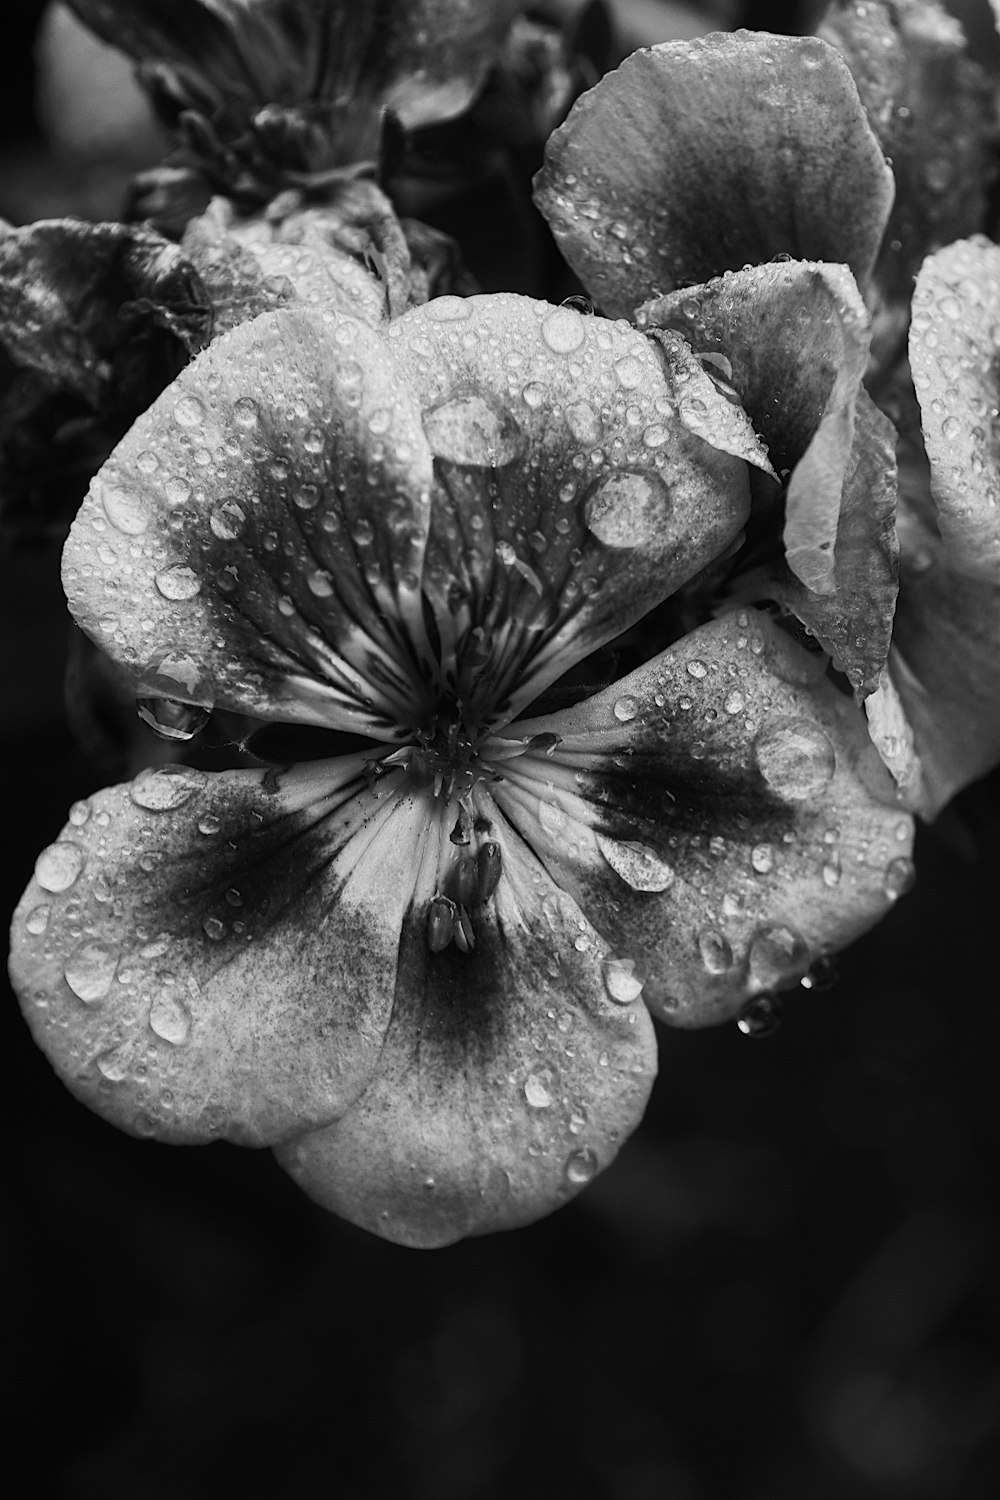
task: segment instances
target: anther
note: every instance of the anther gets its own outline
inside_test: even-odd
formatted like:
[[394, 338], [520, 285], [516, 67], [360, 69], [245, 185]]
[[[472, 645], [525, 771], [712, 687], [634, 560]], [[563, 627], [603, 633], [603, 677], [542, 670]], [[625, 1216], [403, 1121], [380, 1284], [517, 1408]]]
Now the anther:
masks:
[[455, 930], [454, 905], [447, 897], [437, 896], [431, 902], [428, 914], [427, 935], [428, 946], [431, 952], [440, 952], [447, 948], [453, 937]]
[[469, 853], [460, 857], [454, 866], [450, 883], [454, 898], [461, 908], [476, 904], [479, 899], [480, 883], [476, 861]]
[[462, 952], [467, 953], [472, 951], [475, 946], [475, 935], [470, 912], [463, 906], [458, 906], [455, 915], [453, 937], [456, 946]]
[[480, 904], [485, 903], [495, 892], [502, 873], [502, 857], [500, 845], [494, 842], [484, 842], [479, 849], [477, 859], [477, 875], [478, 899]]

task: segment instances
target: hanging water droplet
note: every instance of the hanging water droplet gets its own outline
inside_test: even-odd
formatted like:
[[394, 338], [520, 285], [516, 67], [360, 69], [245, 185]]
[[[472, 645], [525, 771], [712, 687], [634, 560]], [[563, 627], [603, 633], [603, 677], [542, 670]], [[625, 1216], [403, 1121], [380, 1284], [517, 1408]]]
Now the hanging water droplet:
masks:
[[912, 889], [915, 882], [916, 874], [914, 862], [907, 857], [898, 857], [890, 860], [885, 870], [883, 887], [885, 895], [894, 902]]
[[586, 336], [585, 319], [578, 313], [568, 308], [560, 307], [547, 316], [540, 327], [543, 340], [553, 352], [564, 355], [572, 352], [582, 345]]
[[823, 730], [809, 720], [789, 717], [769, 722], [755, 740], [753, 750], [755, 760], [761, 774], [774, 791], [787, 800], [798, 801], [809, 800], [822, 792], [834, 776], [836, 760], [833, 744]]
[[100, 496], [101, 504], [107, 518], [116, 529], [126, 535], [133, 536], [139, 535], [147, 529], [150, 519], [150, 510], [145, 501], [139, 496], [111, 486], [106, 486], [95, 480], [94, 485], [95, 490]]
[[763, 988], [783, 985], [801, 977], [809, 968], [811, 957], [809, 949], [800, 933], [789, 924], [766, 924], [758, 928], [751, 939], [748, 956], [750, 974], [754, 981]]
[[610, 956], [602, 961], [602, 972], [606, 991], [610, 999], [617, 1004], [630, 1004], [639, 998], [645, 983], [635, 972], [635, 960]]
[[175, 1046], [185, 1045], [189, 1037], [192, 1017], [173, 986], [167, 985], [152, 999], [149, 1015], [149, 1025], [152, 1031], [163, 1040]]
[[527, 440], [522, 428], [509, 410], [493, 399], [477, 392], [463, 394], [443, 402], [423, 414], [423, 426], [432, 451], [439, 458], [455, 464], [471, 467], [501, 467], [511, 463], [526, 451]]
[[737, 1020], [738, 1029], [744, 1034], [753, 1037], [763, 1037], [771, 1035], [778, 1029], [782, 1018], [782, 1009], [780, 999], [775, 995], [761, 993], [748, 1000], [741, 1010]]
[[672, 505], [669, 489], [660, 476], [650, 471], [622, 468], [614, 471], [596, 481], [584, 500], [584, 516], [587, 526], [596, 538], [607, 546], [619, 548], [635, 548], [657, 541], [662, 543], [669, 527]]
[[204, 409], [200, 401], [195, 396], [183, 396], [176, 403], [173, 414], [175, 421], [184, 428], [192, 428], [203, 422], [205, 415]]
[[246, 513], [242, 505], [235, 498], [227, 498], [216, 504], [210, 515], [209, 525], [214, 535], [221, 540], [235, 540], [242, 534], [246, 521]]
[[158, 572], [155, 576], [155, 586], [163, 597], [172, 602], [182, 602], [196, 597], [201, 590], [201, 579], [195, 571], [186, 565], [174, 564]]
[[544, 1109], [550, 1107], [553, 1103], [558, 1085], [558, 1074], [553, 1066], [545, 1064], [534, 1069], [528, 1074], [523, 1087], [524, 1096], [529, 1106], [535, 1109]]
[[638, 712], [639, 704], [633, 696], [623, 696], [616, 701], [613, 706], [613, 712], [616, 719], [624, 723], [634, 720]]
[[666, 891], [674, 883], [675, 873], [671, 865], [664, 860], [649, 846], [636, 841], [620, 841], [598, 833], [595, 839], [606, 861], [619, 877], [635, 890], [654, 893]]
[[596, 1174], [598, 1169], [598, 1160], [595, 1152], [590, 1147], [579, 1149], [570, 1153], [566, 1160], [564, 1170], [565, 1176], [568, 1183], [573, 1186], [583, 1186], [590, 1182]]
[[52, 908], [47, 904], [39, 904], [28, 913], [25, 919], [25, 929], [31, 936], [42, 936], [47, 929]]
[[65, 839], [53, 843], [40, 854], [35, 865], [35, 878], [41, 888], [52, 893], [61, 893], [73, 885], [83, 870], [86, 860], [83, 849], [77, 844]]
[[725, 973], [732, 967], [734, 957], [731, 946], [723, 934], [713, 929], [703, 929], [698, 936], [698, 946], [702, 962], [708, 974], [717, 975]]
[[193, 768], [180, 766], [163, 766], [142, 771], [133, 780], [129, 789], [130, 798], [138, 807], [151, 811], [171, 811], [181, 806], [202, 789], [205, 781], [205, 774]]
[[181, 650], [168, 650], [152, 660], [140, 676], [136, 689], [136, 705], [138, 716], [161, 737], [176, 741], [187, 741], [207, 723], [214, 705], [214, 689], [210, 678], [195, 657]]
[[119, 950], [99, 940], [90, 940], [79, 944], [66, 962], [64, 976], [68, 986], [78, 998], [86, 1003], [93, 1003], [103, 998], [111, 988], [119, 958]]

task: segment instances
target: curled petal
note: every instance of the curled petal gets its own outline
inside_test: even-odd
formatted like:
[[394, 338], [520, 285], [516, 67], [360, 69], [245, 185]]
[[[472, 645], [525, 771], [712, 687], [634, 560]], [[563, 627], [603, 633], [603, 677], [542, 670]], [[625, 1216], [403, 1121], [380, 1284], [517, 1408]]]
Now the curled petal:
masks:
[[1000, 460], [995, 429], [1000, 390], [1000, 248], [980, 236], [953, 244], [928, 258], [921, 269], [914, 294], [910, 341], [910, 365], [919, 402], [924, 442], [930, 465], [930, 487], [948, 567], [964, 577], [1000, 584]]
[[167, 654], [189, 657], [219, 706], [268, 718], [314, 723], [399, 739], [413, 714], [413, 669], [401, 621], [420, 609], [418, 579], [429, 516], [431, 458], [412, 391], [399, 381], [383, 342], [361, 322], [291, 310], [258, 317], [212, 344], [135, 424], [93, 483], [67, 544], [62, 568], [70, 607], [86, 631], [137, 679], [156, 671]]
[[183, 1143], [224, 1137], [247, 1144], [267, 1144], [337, 1118], [365, 1086], [377, 1059], [391, 1008], [400, 923], [412, 892], [418, 840], [426, 816], [419, 804], [381, 786], [378, 798], [368, 791], [364, 759], [356, 756], [279, 773], [239, 772], [210, 775], [176, 765], [141, 773], [130, 786], [112, 787], [75, 806], [59, 839], [43, 853], [13, 920], [11, 973], [32, 1031], [65, 1083], [87, 1104], [126, 1130]]
[[875, 277], [884, 296], [909, 301], [913, 277], [925, 256], [943, 244], [983, 227], [998, 127], [988, 78], [968, 54], [961, 24], [937, 0], [840, 0], [826, 12], [819, 34], [844, 53], [872, 128], [892, 166], [897, 191]]
[[490, 658], [458, 686], [465, 702], [487, 702], [494, 721], [511, 717], [577, 660], [621, 632], [719, 554], [738, 533], [750, 506], [745, 457], [768, 466], [743, 412], [706, 379], [696, 396], [688, 391], [697, 370], [667, 364], [653, 343], [632, 328], [518, 296], [499, 294], [485, 297], [439, 299], [387, 325], [387, 343], [418, 397], [435, 467], [434, 518], [421, 582], [442, 642], [442, 659], [468, 656], [477, 631]]
[[530, 1223], [569, 1199], [610, 1162], [641, 1116], [655, 1073], [655, 1039], [637, 992], [612, 994], [605, 983], [607, 947], [570, 898], [562, 893], [482, 791], [476, 807], [502, 852], [503, 874], [477, 925], [475, 950], [466, 954], [453, 945], [432, 953], [422, 909], [404, 924], [392, 1017], [376, 1072], [366, 1091], [337, 1124], [281, 1146], [277, 1157], [302, 1187], [325, 1207], [384, 1237], [421, 1248], [446, 1244], [464, 1236]]
[[578, 101], [565, 124], [550, 138], [535, 197], [569, 263], [608, 314], [625, 315], [652, 296], [778, 256], [846, 263], [863, 284], [872, 268], [892, 201], [892, 176], [867, 122], [847, 67], [833, 48], [817, 40], [742, 32], [656, 46], [634, 54]]
[[806, 652], [763, 616], [741, 610], [703, 627], [607, 690], [565, 712], [515, 725], [526, 741], [541, 733], [559, 737], [549, 756], [528, 751], [505, 762], [494, 796], [506, 815], [533, 844], [553, 879], [577, 899], [656, 1014], [677, 1025], [702, 1026], [734, 1015], [750, 996], [782, 988], [802, 978], [814, 960], [846, 944], [876, 921], [911, 880], [912, 819], [900, 811], [892, 784], [868, 740], [863, 715], [824, 678], [824, 660]]

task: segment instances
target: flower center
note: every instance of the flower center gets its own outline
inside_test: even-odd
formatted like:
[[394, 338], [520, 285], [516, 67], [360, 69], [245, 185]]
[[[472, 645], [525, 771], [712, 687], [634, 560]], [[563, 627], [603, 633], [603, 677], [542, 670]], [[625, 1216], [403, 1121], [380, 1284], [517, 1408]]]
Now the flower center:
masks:
[[475, 723], [471, 722], [461, 701], [443, 701], [429, 723], [415, 732], [415, 742], [409, 749], [409, 770], [418, 786], [432, 787], [435, 797], [466, 799], [476, 782], [488, 773], [479, 762], [479, 731]]

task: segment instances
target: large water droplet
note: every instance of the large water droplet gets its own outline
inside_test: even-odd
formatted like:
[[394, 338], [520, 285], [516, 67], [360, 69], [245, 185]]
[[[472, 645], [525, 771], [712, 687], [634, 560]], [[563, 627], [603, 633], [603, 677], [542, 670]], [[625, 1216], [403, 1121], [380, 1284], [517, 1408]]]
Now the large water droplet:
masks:
[[509, 410], [479, 392], [469, 392], [450, 399], [428, 410], [423, 417], [424, 431], [436, 457], [456, 464], [477, 467], [501, 467], [518, 458], [526, 449], [525, 434]]
[[582, 1148], [569, 1154], [566, 1160], [564, 1170], [566, 1179], [569, 1184], [575, 1186], [583, 1186], [590, 1182], [596, 1174], [598, 1169], [598, 1160], [595, 1152], [590, 1148]]
[[556, 1069], [550, 1065], [545, 1064], [535, 1068], [528, 1074], [523, 1087], [524, 1096], [529, 1106], [535, 1109], [545, 1109], [553, 1104], [558, 1086], [558, 1075]]
[[181, 806], [203, 788], [206, 774], [193, 768], [178, 766], [163, 766], [142, 771], [133, 780], [129, 789], [131, 800], [142, 809], [153, 811], [171, 811]]
[[713, 929], [703, 929], [698, 936], [698, 946], [702, 962], [708, 974], [717, 975], [725, 973], [732, 967], [734, 957], [731, 946], [723, 934]]
[[659, 893], [667, 890], [674, 883], [675, 873], [672, 867], [647, 845], [633, 841], [619, 841], [598, 833], [596, 841], [606, 861], [619, 877], [634, 889], [643, 892]]
[[187, 1042], [190, 1033], [191, 1021], [190, 1014], [180, 998], [175, 988], [168, 985], [155, 996], [150, 1006], [149, 1025], [153, 1032], [163, 1040], [173, 1045], [182, 1045]]
[[584, 504], [584, 516], [588, 527], [597, 539], [609, 547], [635, 548], [658, 540], [662, 547], [672, 508], [669, 490], [663, 480], [655, 473], [636, 469], [619, 469], [598, 480], [587, 495]]
[[566, 423], [572, 435], [578, 442], [596, 444], [602, 436], [603, 425], [600, 415], [588, 401], [580, 400], [566, 405], [565, 412]]
[[190, 567], [180, 564], [174, 564], [158, 572], [155, 576], [155, 584], [158, 591], [163, 597], [172, 602], [181, 602], [195, 597], [201, 590], [202, 584], [200, 576]]
[[586, 325], [582, 315], [568, 308], [560, 307], [552, 312], [542, 323], [541, 331], [543, 340], [553, 352], [560, 354], [568, 354], [579, 348], [584, 342], [586, 335]]
[[191, 428], [196, 426], [204, 420], [205, 414], [204, 409], [200, 401], [195, 396], [183, 396], [177, 402], [173, 411], [174, 420], [181, 426], [185, 428]]
[[637, 355], [626, 355], [615, 363], [615, 371], [621, 385], [627, 389], [634, 389], [640, 385], [646, 372], [646, 367]]
[[233, 409], [233, 416], [236, 423], [245, 429], [250, 429], [258, 425], [260, 413], [256, 403], [251, 397], [241, 397], [234, 402]]
[[737, 1019], [738, 1028], [743, 1034], [753, 1037], [763, 1037], [771, 1035], [778, 1029], [782, 1018], [781, 1002], [776, 995], [762, 993], [753, 997], [745, 1003]]
[[47, 929], [50, 918], [51, 908], [49, 904], [39, 904], [28, 913], [25, 919], [25, 929], [31, 936], [42, 936]]
[[106, 1050], [95, 1057], [94, 1061], [99, 1071], [106, 1080], [113, 1083], [123, 1082], [129, 1073], [128, 1057], [124, 1048], [119, 1047]]
[[898, 857], [891, 860], [885, 868], [883, 890], [889, 899], [895, 901], [912, 889], [916, 876], [914, 861], [905, 857]]
[[602, 961], [602, 972], [606, 991], [610, 999], [618, 1004], [630, 1004], [639, 998], [645, 982], [635, 973], [635, 960], [610, 956]]
[[138, 535], [144, 532], [149, 525], [150, 513], [147, 503], [139, 496], [115, 487], [101, 484], [98, 491], [103, 509], [109, 521], [118, 531], [131, 536]]
[[764, 989], [790, 983], [806, 973], [810, 965], [811, 955], [807, 945], [799, 932], [788, 924], [768, 924], [757, 929], [751, 940], [748, 954], [750, 974], [754, 981]]
[[64, 972], [66, 983], [76, 996], [86, 1003], [93, 1003], [103, 998], [111, 987], [117, 966], [119, 955], [118, 949], [98, 940], [89, 940], [78, 945], [67, 961]]
[[834, 747], [826, 733], [807, 719], [790, 717], [773, 720], [766, 725], [754, 742], [753, 754], [761, 774], [774, 791], [787, 800], [800, 801], [811, 799], [821, 793], [833, 778], [836, 762]]
[[242, 505], [235, 498], [228, 498], [219, 502], [213, 509], [210, 516], [210, 528], [215, 536], [222, 540], [234, 540], [240, 536], [245, 526], [246, 514]]
[[624, 696], [615, 701], [613, 711], [615, 717], [619, 722], [626, 723], [634, 720], [638, 712], [639, 706], [637, 700], [631, 696]]
[[35, 878], [41, 888], [52, 893], [60, 893], [70, 888], [78, 878], [84, 867], [86, 859], [83, 849], [74, 842], [64, 840], [53, 843], [40, 854], [35, 865]]
[[206, 724], [214, 705], [214, 691], [212, 681], [196, 658], [181, 650], [168, 650], [152, 660], [139, 678], [136, 688], [136, 706], [139, 717], [163, 738], [178, 741], [187, 741]]

